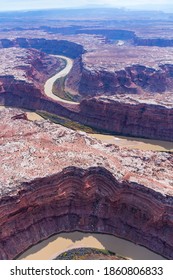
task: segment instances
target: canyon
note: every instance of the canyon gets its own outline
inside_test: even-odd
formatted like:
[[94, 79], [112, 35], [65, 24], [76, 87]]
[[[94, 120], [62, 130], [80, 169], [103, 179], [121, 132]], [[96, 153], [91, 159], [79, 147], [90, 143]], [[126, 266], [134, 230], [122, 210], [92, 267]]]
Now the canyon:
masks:
[[[60, 116], [67, 117], [72, 120], [99, 130], [105, 132], [114, 134], [170, 141], [173, 141], [173, 120], [172, 95], [167, 92], [154, 94], [150, 93], [122, 94], [113, 94], [110, 91], [108, 97], [100, 91], [101, 96], [97, 96], [97, 91], [94, 90], [96, 97], [84, 98], [78, 104], [73, 102], [66, 102], [62, 100], [58, 101], [45, 95], [44, 90], [44, 82], [55, 73], [63, 68], [65, 64], [64, 60], [60, 57], [55, 57], [47, 55], [39, 51], [14, 48], [8, 48], [6, 49], [0, 49], [2, 56], [7, 57], [12, 60], [12, 65], [8, 64], [7, 70], [2, 67], [0, 81], [1, 81], [0, 102], [1, 105], [26, 108], [32, 110], [45, 111]], [[76, 61], [70, 72], [67, 76], [64, 87], [69, 90], [75, 91], [75, 85], [80, 75], [76, 67]], [[28, 59], [29, 54], [33, 61], [20, 66], [19, 58], [23, 61]], [[89, 87], [93, 86], [93, 91], [96, 86], [99, 90], [99, 85], [94, 86], [94, 81], [90, 84], [86, 77], [85, 78]], [[107, 78], [106, 83], [113, 86], [113, 81]], [[171, 86], [172, 80], [168, 77], [165, 81]], [[99, 83], [99, 75], [96, 82]], [[171, 66], [165, 69], [171, 69]], [[79, 90], [77, 94], [81, 95]], [[19, 65], [17, 68], [15, 63]], [[138, 67], [139, 71], [142, 67]], [[165, 71], [163, 75], [167, 75]], [[157, 79], [155, 82], [158, 85]], [[73, 83], [73, 88], [70, 84]], [[152, 63], [157, 59], [155, 58]], [[167, 72], [169, 74], [171, 70]], [[72, 82], [70, 82], [73, 76]], [[10, 53], [12, 58], [10, 58]]]
[[[19, 13], [17, 17], [12, 13], [10, 18], [4, 13], [0, 22], [0, 107], [0, 155], [0, 260], [17, 259], [29, 248], [54, 236], [79, 231], [84, 234], [108, 234], [144, 247], [166, 259], [173, 259], [173, 153], [173, 41], [172, 32], [173, 28], [171, 14], [120, 11], [116, 12], [99, 10], [97, 15], [86, 10], [85, 16], [77, 10], [56, 12], [52, 11], [39, 13], [33, 12]], [[108, 134], [115, 138], [125, 136], [135, 138], [169, 141], [167, 151], [138, 150], [133, 147], [124, 147], [98, 140], [83, 131], [91, 131], [102, 139], [102, 134]], [[66, 128], [67, 124], [73, 129]], [[100, 12], [104, 18], [100, 18]], [[34, 114], [39, 114], [36, 118]]]
[[104, 144], [89, 136], [85, 133], [72, 131], [47, 121], [28, 121], [22, 111], [15, 109], [5, 109], [0, 112], [1, 137], [0, 141], [1, 159], [0, 174], [1, 197], [0, 204], [1, 223], [0, 242], [0, 259], [13, 259], [32, 245], [58, 232], [68, 232], [76, 230], [87, 232], [109, 233], [144, 246], [169, 259], [172, 259], [172, 188], [173, 180], [172, 173], [173, 159], [172, 154], [161, 152], [142, 151], [122, 149], [114, 145]]

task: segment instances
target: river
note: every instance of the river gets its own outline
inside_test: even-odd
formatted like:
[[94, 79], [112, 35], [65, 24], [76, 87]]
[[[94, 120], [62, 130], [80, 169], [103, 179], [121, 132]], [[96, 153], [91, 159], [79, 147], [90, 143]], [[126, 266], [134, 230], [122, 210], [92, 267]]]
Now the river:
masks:
[[63, 69], [52, 77], [46, 81], [45, 86], [44, 84], [44, 89], [45, 95], [46, 95], [50, 98], [51, 98], [56, 101], [60, 101], [67, 104], [79, 104], [76, 102], [70, 101], [62, 99], [54, 94], [53, 94], [52, 90], [54, 82], [58, 79], [63, 77], [67, 76], [67, 75], [70, 71], [73, 65], [73, 60], [69, 58], [63, 56], [55, 55], [53, 56], [66, 60], [66, 65], [64, 69]]
[[[132, 137], [118, 136], [113, 135], [95, 134], [90, 134], [90, 136], [91, 136], [102, 141], [106, 143], [115, 144], [121, 147], [144, 150], [161, 151], [173, 151], [173, 142], [162, 141], [158, 140], [145, 139]], [[73, 65], [73, 60], [64, 56], [59, 56], [57, 55], [56, 57], [66, 60], [66, 67], [55, 75], [46, 81], [44, 89], [45, 93], [48, 97], [54, 99], [52, 100], [60, 101], [67, 104], [76, 104], [78, 103], [74, 102], [62, 99], [59, 97], [53, 94], [52, 89], [54, 82], [58, 79], [62, 77], [65, 77], [70, 71]]]
[[[169, 151], [173, 152], [173, 142], [164, 141], [147, 139], [129, 137], [121, 136], [110, 135], [98, 134], [89, 134], [90, 136], [95, 138], [105, 143], [114, 144], [115, 144], [120, 147], [125, 147], [131, 149], [149, 150], [154, 151]], [[42, 117], [34, 112], [29, 111], [23, 109], [26, 113], [29, 120], [32, 121], [38, 121], [43, 120], [43, 117]], [[0, 110], [4, 109], [6, 107], [4, 106], [0, 106]]]
[[147, 249], [142, 246], [136, 245], [133, 243], [128, 241], [111, 235], [105, 234], [92, 233], [92, 234], [88, 233], [84, 233], [76, 231], [77, 232], [64, 233], [58, 234], [51, 237], [47, 239], [32, 247], [23, 253], [18, 259], [23, 260], [48, 260], [54, 258], [63, 252], [74, 248], [85, 247], [90, 247], [100, 249], [105, 249], [114, 252], [119, 255], [138, 260], [163, 260], [163, 257]]
[[88, 134], [91, 136], [103, 142], [111, 144], [116, 144], [117, 146], [132, 149], [148, 150], [155, 151], [169, 151], [173, 152], [173, 142], [164, 141], [148, 139], [139, 138], [122, 136], [109, 135], [97, 134]]

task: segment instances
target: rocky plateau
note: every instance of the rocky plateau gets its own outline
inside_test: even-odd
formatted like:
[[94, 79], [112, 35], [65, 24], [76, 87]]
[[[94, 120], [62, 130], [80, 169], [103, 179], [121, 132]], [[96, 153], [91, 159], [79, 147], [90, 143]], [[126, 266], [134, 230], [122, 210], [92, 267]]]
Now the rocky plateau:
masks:
[[90, 96], [107, 95], [112, 95], [126, 93], [145, 95], [147, 93], [154, 93], [152, 94], [169, 92], [172, 90], [173, 82], [173, 48], [145, 47], [128, 46], [104, 45], [103, 47], [98, 47], [94, 50], [86, 52], [82, 57], [83, 58], [75, 61], [73, 68], [66, 82], [68, 87], [69, 87], [84, 97]]
[[24, 112], [16, 109], [5, 109], [0, 112], [0, 150], [1, 156], [0, 175], [0, 259], [14, 259], [29, 247], [54, 234], [64, 231], [68, 232], [76, 230], [88, 232], [96, 232], [109, 233], [131, 241], [135, 243], [143, 245], [169, 259], [173, 259], [173, 241], [172, 237], [173, 225], [173, 171], [173, 155], [169, 153], [122, 149], [114, 145], [102, 143], [82, 132], [76, 132], [47, 121], [28, 121]]

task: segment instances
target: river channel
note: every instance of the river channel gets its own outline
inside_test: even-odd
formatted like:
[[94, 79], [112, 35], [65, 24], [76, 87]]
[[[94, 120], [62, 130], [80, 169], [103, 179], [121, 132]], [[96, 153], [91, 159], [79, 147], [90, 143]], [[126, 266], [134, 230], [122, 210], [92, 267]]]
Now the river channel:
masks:
[[[89, 134], [90, 136], [95, 138], [105, 143], [114, 144], [120, 147], [125, 147], [131, 149], [149, 150], [156, 151], [169, 151], [173, 152], [173, 142], [164, 141], [147, 139], [137, 138], [133, 137], [117, 136], [113, 135], [95, 134]], [[44, 119], [40, 115], [30, 111], [22, 109], [26, 112], [26, 113], [29, 120], [32, 121], [39, 121]], [[5, 106], [0, 106], [0, 110], [4, 110]]]
[[[147, 139], [137, 138], [133, 137], [119, 136], [112, 135], [96, 134], [88, 134], [91, 136], [103, 142], [111, 144], [115, 144], [119, 146], [120, 147], [124, 147], [132, 149], [148, 150], [157, 151], [169, 151], [173, 152], [173, 142], [164, 141]], [[73, 60], [64, 56], [60, 56], [56, 55], [56, 57], [66, 60], [66, 64], [65, 68], [60, 71], [52, 77], [47, 80], [44, 86], [44, 90], [45, 94], [46, 95], [50, 98], [56, 101], [60, 101], [61, 103], [70, 104], [76, 104], [76, 102], [74, 102], [62, 99], [59, 97], [53, 94], [52, 90], [54, 82], [58, 79], [66, 76], [70, 71], [73, 65]], [[33, 112], [32, 112], [25, 110], [27, 114], [28, 119], [32, 121], [38, 120], [42, 120], [43, 118], [39, 115]], [[0, 110], [1, 110], [5, 107], [4, 106], [0, 106]]]
[[19, 258], [23, 260], [48, 260], [54, 258], [63, 252], [75, 248], [86, 247], [90, 247], [100, 249], [105, 249], [114, 252], [119, 255], [127, 257], [131, 259], [142, 260], [163, 260], [163, 257], [147, 249], [142, 246], [137, 245], [133, 243], [117, 237], [110, 235], [106, 234], [90, 233], [84, 233], [76, 231], [77, 232], [64, 233], [58, 234], [51, 237], [47, 239], [32, 247], [23, 253]]

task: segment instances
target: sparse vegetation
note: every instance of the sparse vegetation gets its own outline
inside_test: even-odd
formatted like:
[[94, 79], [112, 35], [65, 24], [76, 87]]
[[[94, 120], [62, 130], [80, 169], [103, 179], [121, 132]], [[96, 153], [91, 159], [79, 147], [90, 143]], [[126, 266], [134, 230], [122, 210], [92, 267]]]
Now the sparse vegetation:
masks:
[[72, 101], [76, 102], [80, 100], [80, 95], [72, 95], [70, 92], [66, 91], [65, 90], [65, 83], [66, 77], [62, 77], [58, 79], [54, 82], [52, 90], [53, 94], [61, 98], [62, 99], [70, 101]]
[[36, 111], [36, 113], [43, 117], [45, 119], [47, 119], [55, 123], [62, 125], [66, 127], [74, 130], [78, 130], [83, 131], [89, 133], [97, 133], [101, 132], [92, 128], [93, 127], [86, 126], [77, 122], [71, 120], [71, 119], [57, 115], [41, 111]]
[[120, 259], [123, 260], [128, 259], [122, 256], [119, 256], [115, 253], [105, 249], [87, 248], [76, 248], [74, 249], [73, 249], [61, 254], [54, 259], [59, 260], [87, 260], [91, 259], [95, 260], [99, 259], [101, 260], [108, 259], [116, 260]]

